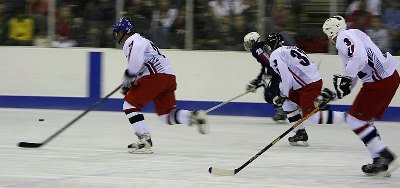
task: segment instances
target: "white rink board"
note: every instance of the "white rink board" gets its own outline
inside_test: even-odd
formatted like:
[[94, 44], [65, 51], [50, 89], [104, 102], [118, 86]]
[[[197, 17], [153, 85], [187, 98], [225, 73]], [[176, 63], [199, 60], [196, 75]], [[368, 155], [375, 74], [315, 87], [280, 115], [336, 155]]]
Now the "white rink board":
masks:
[[[0, 55], [2, 59], [2, 66], [0, 66], [0, 95], [19, 96], [51, 96], [74, 97], [87, 97], [88, 79], [88, 52], [103, 52], [103, 62], [101, 82], [103, 96], [107, 94], [120, 84], [126, 61], [121, 49], [83, 48], [69, 48], [65, 49], [53, 48], [19, 47], [0, 47]], [[177, 100], [198, 101], [224, 101], [243, 92], [247, 83], [258, 75], [261, 66], [248, 52], [208, 51], [163, 50], [164, 54], [170, 59], [177, 74], [178, 87], [176, 93]], [[315, 54], [309, 54], [310, 58], [319, 65], [325, 87], [332, 87], [332, 76], [341, 72], [342, 61], [337, 55]], [[263, 90], [259, 89], [256, 94], [247, 95], [240, 98], [236, 102], [252, 102], [265, 103], [262, 94]], [[352, 93], [342, 100], [331, 103], [347, 105], [351, 104], [359, 88], [359, 83]], [[390, 106], [400, 106], [400, 95], [397, 93]], [[115, 95], [114, 98], [122, 98], [122, 95]]]
[[[400, 187], [400, 171], [395, 171], [390, 178], [377, 178], [364, 176], [360, 169], [361, 165], [370, 162], [368, 154], [361, 141], [343, 124], [328, 126], [314, 125], [307, 126], [310, 139], [308, 148], [289, 146], [285, 138], [277, 143], [235, 176], [231, 177], [217, 177], [209, 174], [207, 169], [211, 166], [234, 169], [245, 162], [289, 128], [287, 124], [274, 124], [270, 118], [209, 116], [210, 135], [200, 135], [195, 128], [181, 125], [171, 126], [163, 125], [154, 114], [144, 114], [152, 131], [155, 153], [151, 155], [139, 155], [129, 154], [125, 147], [135, 139], [132, 129], [122, 112], [91, 112], [74, 124], [48, 144], [36, 149], [19, 148], [15, 145], [20, 141], [41, 142], [61, 128], [72, 119], [79, 115], [83, 111], [39, 110], [7, 109], [3, 107], [0, 111], [0, 128], [0, 188], [7, 188], [108, 188], [112, 187], [125, 188], [139, 187], [152, 188], [237, 188], [259, 188], [263, 187], [276, 188], [387, 188]], [[376, 125], [384, 141], [395, 153], [400, 153], [400, 144], [397, 139], [400, 128], [397, 123], [377, 122]], [[39, 122], [38, 118], [45, 118], [44, 122]]]

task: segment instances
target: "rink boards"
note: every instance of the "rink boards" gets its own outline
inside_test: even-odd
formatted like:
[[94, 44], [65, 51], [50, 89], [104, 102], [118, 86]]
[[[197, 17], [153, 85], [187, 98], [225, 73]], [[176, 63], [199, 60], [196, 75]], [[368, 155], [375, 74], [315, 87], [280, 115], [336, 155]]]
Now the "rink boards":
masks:
[[[66, 49], [24, 47], [0, 47], [0, 54], [2, 58], [2, 65], [0, 69], [0, 107], [84, 110], [116, 88], [121, 82], [122, 74], [125, 69], [126, 60], [121, 50], [115, 49], [72, 48]], [[164, 50], [164, 54], [171, 60], [177, 75], [178, 88], [176, 92], [178, 107], [189, 109], [207, 109], [232, 98], [244, 92], [245, 85], [257, 76], [260, 70], [260, 65], [252, 58], [251, 54], [244, 52], [198, 51]], [[215, 115], [252, 116], [271, 116], [274, 112], [272, 106], [264, 102], [262, 91], [260, 88], [256, 93], [250, 93], [210, 113]], [[332, 75], [341, 72], [342, 63], [338, 55], [310, 54], [309, 58], [318, 64], [325, 86], [332, 87]], [[109, 111], [122, 111], [122, 94], [117, 93], [100, 105], [96, 110]], [[400, 119], [397, 115], [400, 111], [400, 97], [397, 93], [383, 119], [387, 121], [399, 121]], [[360, 83], [349, 96], [342, 100], [333, 102], [332, 108], [338, 110], [347, 110], [360, 87]], [[153, 112], [153, 106], [150, 104], [142, 110], [148, 112]]]

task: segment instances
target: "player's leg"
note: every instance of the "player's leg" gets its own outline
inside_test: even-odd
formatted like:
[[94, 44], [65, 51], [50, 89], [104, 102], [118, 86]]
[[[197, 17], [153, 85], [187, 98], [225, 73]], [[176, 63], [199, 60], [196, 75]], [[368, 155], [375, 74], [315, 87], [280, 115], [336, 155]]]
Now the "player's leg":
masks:
[[355, 133], [364, 144], [367, 148], [373, 160], [372, 164], [367, 164], [362, 166], [362, 170], [365, 174], [370, 175], [380, 175], [378, 174], [390, 175], [390, 172], [395, 169], [398, 165], [396, 161], [396, 157], [388, 148], [382, 140], [375, 126], [373, 121], [369, 121], [369, 122], [357, 119], [350, 114], [347, 119], [348, 125], [351, 130]]
[[[283, 110], [286, 112], [287, 118], [290, 124], [293, 125], [301, 119], [302, 119], [302, 114], [300, 109], [298, 105], [290, 100], [286, 100], [283, 104]], [[289, 144], [295, 146], [308, 146], [308, 135], [305, 129], [305, 128], [304, 124], [300, 124], [300, 125], [293, 129], [294, 135], [288, 138]]]
[[341, 123], [345, 122], [347, 116], [347, 112], [334, 111], [330, 110], [326, 110], [324, 111], [320, 111], [311, 116], [308, 120], [308, 121], [313, 123], [316, 124], [334, 124]]
[[139, 79], [136, 85], [132, 86], [129, 91], [124, 97], [125, 101], [123, 107], [125, 113], [130, 123], [135, 130], [135, 134], [139, 138], [138, 142], [133, 143], [128, 146], [129, 152], [134, 153], [154, 153], [151, 149], [153, 145], [151, 138], [150, 130], [141, 111], [144, 105], [145, 105], [152, 100], [161, 92], [162, 92], [165, 84], [157, 75], [152, 75], [148, 76], [145, 76]]
[[348, 126], [355, 132], [365, 145], [370, 153], [373, 160], [372, 164], [369, 164], [362, 166], [362, 171], [368, 175], [390, 175], [390, 172], [397, 168], [398, 165], [395, 154], [391, 152], [381, 139], [379, 134], [372, 120], [381, 118], [384, 112], [389, 105], [398, 88], [400, 80], [397, 71], [391, 76], [373, 83], [364, 83], [353, 104], [349, 111], [349, 115], [347, 119]]
[[138, 141], [128, 145], [128, 151], [131, 153], [153, 153], [152, 148], [151, 150], [152, 144], [150, 130], [145, 121], [144, 117], [145, 116], [141, 113], [140, 108], [137, 108], [126, 101], [125, 101], [123, 105], [123, 108], [126, 115], [127, 116], [130, 123], [135, 131], [135, 135], [137, 136], [139, 140]]
[[[311, 112], [315, 108], [314, 103], [315, 99], [319, 96], [322, 86], [322, 80], [309, 84], [297, 90], [291, 90], [289, 93], [289, 99], [291, 100], [286, 100], [283, 106], [283, 108], [287, 114], [288, 121], [292, 123], [295, 123], [300, 120], [303, 116]], [[293, 130], [297, 133], [293, 136], [288, 138], [290, 145], [298, 145], [300, 144], [304, 146], [308, 146], [308, 136], [304, 124], [302, 124]], [[292, 103], [288, 103], [292, 101]]]
[[264, 84], [264, 98], [267, 103], [272, 104], [275, 110], [275, 115], [271, 117], [274, 121], [282, 123], [282, 122], [286, 122], [287, 116], [286, 118], [286, 114], [284, 111], [282, 107], [282, 103], [281, 105], [274, 105], [273, 102], [273, 98], [277, 96], [279, 92], [279, 81], [280, 83], [279, 77], [273, 76], [269, 82]]
[[200, 110], [196, 111], [191, 111], [184, 109], [180, 109], [176, 107], [176, 102], [175, 93], [176, 85], [175, 76], [171, 75], [162, 75], [163, 80], [166, 81], [167, 79], [165, 90], [158, 95], [153, 100], [156, 112], [164, 123], [171, 125], [178, 124], [183, 124], [191, 126], [196, 125], [198, 129], [201, 134], [207, 134], [208, 130], [205, 117], [206, 116], [205, 111]]

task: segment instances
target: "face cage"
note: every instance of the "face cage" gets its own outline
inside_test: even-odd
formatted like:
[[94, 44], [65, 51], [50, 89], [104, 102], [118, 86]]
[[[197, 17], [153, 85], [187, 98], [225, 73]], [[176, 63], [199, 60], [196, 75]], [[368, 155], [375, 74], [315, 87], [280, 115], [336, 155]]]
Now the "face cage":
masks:
[[276, 40], [275, 41], [273, 45], [265, 45], [268, 46], [268, 50], [272, 51], [271, 52], [275, 50], [279, 47], [281, 46], [278, 46], [279, 42], [280, 41]]
[[248, 40], [250, 41], [246, 41], [242, 44], [244, 45], [246, 51], [250, 51], [255, 42], [254, 40]]
[[113, 30], [113, 39], [116, 40], [117, 40], [118, 35], [118, 31]]
[[266, 53], [271, 54], [272, 52], [272, 50], [270, 46], [266, 44], [263, 46], [265, 52], [268, 52]]
[[126, 33], [122, 33], [119, 29], [118, 31], [114, 30], [113, 33], [113, 37], [115, 41], [119, 44], [121, 44], [121, 41], [124, 36]]

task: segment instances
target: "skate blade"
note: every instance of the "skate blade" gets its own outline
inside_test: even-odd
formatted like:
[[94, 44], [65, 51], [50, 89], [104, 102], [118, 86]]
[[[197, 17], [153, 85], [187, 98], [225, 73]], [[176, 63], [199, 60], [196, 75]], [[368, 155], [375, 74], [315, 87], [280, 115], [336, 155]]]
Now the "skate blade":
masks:
[[127, 151], [132, 154], [150, 154], [155, 153], [150, 149], [135, 149]]
[[373, 174], [367, 174], [369, 173], [365, 174], [369, 176], [382, 177], [391, 177], [391, 172], [392, 172], [398, 168], [399, 166], [399, 164], [397, 160], [392, 161], [389, 165], [389, 167], [387, 171], [377, 173]]
[[198, 129], [199, 133], [205, 135], [210, 133], [209, 128], [206, 124], [198, 124], [197, 127], [198, 125]]
[[308, 147], [309, 145], [307, 141], [299, 141], [297, 142], [289, 142], [289, 144], [293, 146]]
[[290, 123], [286, 120], [273, 120], [277, 123], [282, 124], [287, 124]]
[[381, 173], [379, 176], [387, 177], [391, 177], [391, 172], [392, 172], [398, 168], [399, 167], [399, 163], [398, 163], [397, 159], [393, 161], [389, 164], [389, 167], [387, 171]]

